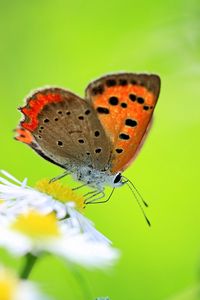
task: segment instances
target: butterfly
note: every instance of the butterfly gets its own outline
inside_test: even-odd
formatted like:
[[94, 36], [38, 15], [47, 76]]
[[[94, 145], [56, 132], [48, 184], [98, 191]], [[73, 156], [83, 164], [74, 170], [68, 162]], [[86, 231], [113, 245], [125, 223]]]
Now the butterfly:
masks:
[[36, 90], [26, 98], [26, 105], [20, 109], [24, 116], [17, 129], [17, 134], [16, 139], [28, 145], [44, 158], [66, 170], [64, 175], [71, 173], [76, 180], [82, 181], [85, 184], [95, 188], [94, 196], [101, 194], [100, 198], [104, 196], [104, 189], [105, 185], [109, 185], [113, 187], [120, 186], [124, 184], [122, 173], [129, 165], [136, 155], [141, 146], [149, 126], [156, 103], [159, 95], [160, 87], [160, 79], [158, 75], [150, 74], [120, 73], [102, 77], [90, 83], [86, 89], [84, 99], [65, 89], [57, 87], [49, 87]]

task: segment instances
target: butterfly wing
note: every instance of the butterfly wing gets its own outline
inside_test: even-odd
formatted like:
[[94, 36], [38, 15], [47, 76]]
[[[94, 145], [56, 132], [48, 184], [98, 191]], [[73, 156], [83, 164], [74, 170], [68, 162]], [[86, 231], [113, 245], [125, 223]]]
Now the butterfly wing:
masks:
[[92, 105], [96, 111], [99, 119], [107, 135], [110, 139], [112, 144], [111, 165], [111, 172], [114, 173], [125, 169], [134, 157], [148, 127], [159, 95], [160, 87], [160, 78], [156, 75], [124, 73], [125, 74], [118, 74], [105, 76], [91, 83], [86, 90], [86, 100]]
[[89, 103], [72, 93], [60, 88], [45, 88], [34, 92], [28, 97], [26, 105], [20, 109], [25, 117], [21, 122], [19, 127], [17, 140], [24, 142], [29, 145], [39, 154], [48, 160], [67, 169], [78, 165], [79, 167], [88, 165], [97, 169], [104, 169], [109, 160], [111, 151], [111, 145], [100, 122], [96, 116], [96, 113]]
[[62, 167], [62, 165], [57, 162], [46, 155], [45, 154], [45, 153], [36, 141], [34, 137], [31, 132], [30, 132], [22, 127], [19, 126], [16, 130], [15, 129], [16, 134], [15, 138], [16, 140], [26, 144], [29, 146], [45, 159], [57, 165]]

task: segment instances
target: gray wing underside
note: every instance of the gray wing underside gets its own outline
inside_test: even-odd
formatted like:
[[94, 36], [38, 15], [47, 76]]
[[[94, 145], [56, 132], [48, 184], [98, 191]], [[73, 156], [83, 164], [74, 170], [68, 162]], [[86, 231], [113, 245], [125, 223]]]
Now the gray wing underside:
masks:
[[[109, 140], [105, 133], [103, 128], [99, 120], [96, 115], [96, 111], [86, 101], [66, 90], [57, 88], [56, 91], [62, 95], [62, 101], [57, 103], [50, 103], [43, 108], [38, 117], [39, 123], [37, 129], [32, 133], [41, 151], [39, 152], [35, 149], [38, 153], [47, 159], [67, 169], [68, 167], [77, 166], [90, 166], [99, 170], [106, 170], [110, 158], [111, 150], [111, 145]], [[52, 89], [44, 89], [41, 93], [55, 92], [55, 89], [51, 88]]]

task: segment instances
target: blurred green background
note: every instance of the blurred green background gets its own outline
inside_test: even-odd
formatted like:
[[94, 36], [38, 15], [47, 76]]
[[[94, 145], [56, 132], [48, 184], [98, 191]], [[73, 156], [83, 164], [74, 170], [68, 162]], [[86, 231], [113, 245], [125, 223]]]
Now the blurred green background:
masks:
[[[193, 300], [200, 299], [198, 288], [200, 281], [199, 273], [200, 267], [200, 240], [199, 233], [200, 227], [199, 150], [200, 128], [200, 2], [191, 0], [150, 1], [146, 0], [138, 1], [125, 0], [121, 1], [64, 0], [50, 1], [0, 1], [0, 91], [1, 95], [0, 124], [1, 151], [0, 168], [5, 169], [20, 179], [28, 176], [31, 185], [41, 178], [46, 177], [51, 178], [61, 173], [61, 169], [45, 161], [26, 146], [13, 140], [13, 131], [21, 117], [16, 108], [23, 104], [23, 99], [30, 90], [46, 85], [56, 85], [66, 87], [83, 97], [86, 85], [92, 80], [107, 73], [120, 71], [141, 72], [154, 72], [160, 75], [162, 82], [161, 94], [156, 108], [153, 128], [140, 154], [132, 165], [124, 174], [134, 182], [150, 205], [147, 213], [152, 223], [152, 227], [148, 228], [130, 191], [125, 187], [117, 190], [109, 203], [88, 207], [85, 214], [94, 221], [98, 229], [111, 239], [116, 247], [121, 250], [122, 256], [119, 262], [113, 270], [104, 272], [80, 270], [91, 290], [93, 297], [109, 295], [112, 300]], [[39, 262], [31, 275], [32, 279], [41, 283], [42, 289], [57, 300], [70, 299], [84, 299], [69, 269], [57, 258], [47, 257]], [[11, 265], [20, 265], [4, 253], [1, 259]], [[74, 185], [70, 179], [64, 181]]]

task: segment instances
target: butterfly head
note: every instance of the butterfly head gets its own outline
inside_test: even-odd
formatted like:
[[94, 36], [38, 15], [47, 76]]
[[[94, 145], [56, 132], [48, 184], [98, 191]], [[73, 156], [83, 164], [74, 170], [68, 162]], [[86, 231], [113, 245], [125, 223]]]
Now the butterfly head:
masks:
[[122, 177], [121, 173], [117, 173], [113, 178], [112, 176], [113, 180], [112, 186], [114, 187], [118, 187], [122, 186], [125, 182], [122, 181]]

